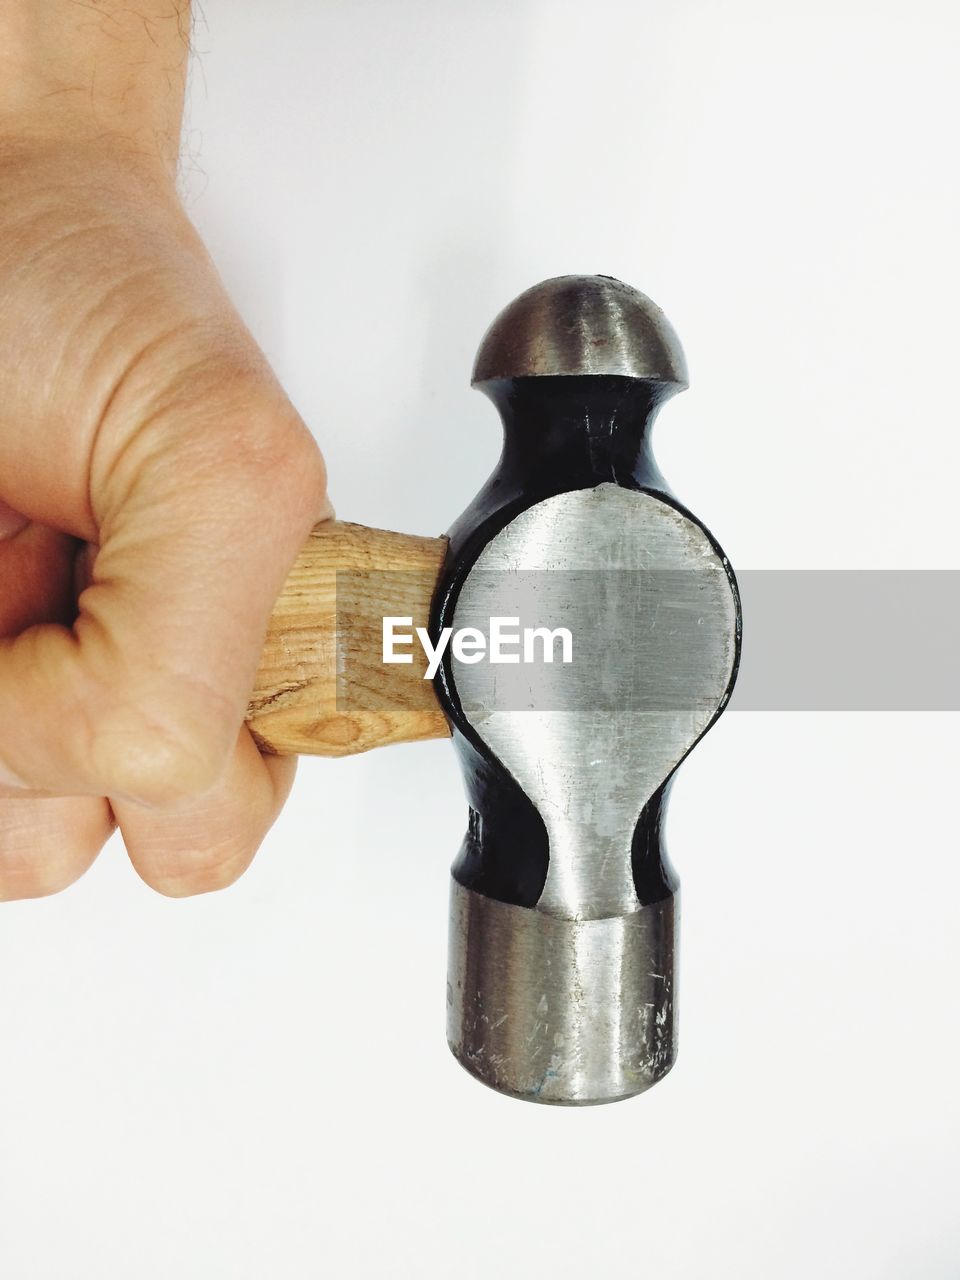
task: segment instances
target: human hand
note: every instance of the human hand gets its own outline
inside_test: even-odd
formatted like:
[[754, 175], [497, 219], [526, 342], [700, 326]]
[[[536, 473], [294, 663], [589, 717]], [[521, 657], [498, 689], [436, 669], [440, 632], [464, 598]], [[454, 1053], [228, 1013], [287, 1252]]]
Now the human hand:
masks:
[[271, 606], [312, 524], [330, 515], [321, 454], [227, 298], [203, 246], [180, 206], [169, 167], [113, 140], [0, 137], [0, 668], [0, 899], [36, 896], [60, 890], [84, 872], [118, 823], [132, 862], [145, 881], [167, 895], [190, 894], [228, 885], [245, 869], [290, 790], [293, 762], [261, 756], [242, 722]]

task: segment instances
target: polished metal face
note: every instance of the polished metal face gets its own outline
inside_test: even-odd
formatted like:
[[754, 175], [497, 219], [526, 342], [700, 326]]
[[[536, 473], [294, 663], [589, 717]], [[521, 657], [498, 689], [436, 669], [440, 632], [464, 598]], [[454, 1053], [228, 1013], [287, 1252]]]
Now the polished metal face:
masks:
[[492, 323], [478, 351], [472, 378], [474, 384], [497, 379], [537, 376], [617, 375], [659, 383], [664, 395], [688, 386], [686, 361], [678, 337], [662, 310], [648, 296], [612, 277], [567, 275], [544, 281], [515, 298]]
[[638, 909], [631, 867], [632, 836], [644, 806], [711, 721], [725, 698], [735, 663], [736, 599], [724, 564], [700, 526], [658, 497], [608, 484], [555, 495], [523, 512], [487, 544], [460, 590], [453, 626], [488, 629], [490, 617], [526, 616], [554, 627], [561, 620], [573, 633], [573, 662], [503, 667], [486, 662], [455, 666], [454, 678], [465, 718], [523, 789], [542, 817], [549, 836], [549, 869], [537, 910], [569, 920], [599, 919]]

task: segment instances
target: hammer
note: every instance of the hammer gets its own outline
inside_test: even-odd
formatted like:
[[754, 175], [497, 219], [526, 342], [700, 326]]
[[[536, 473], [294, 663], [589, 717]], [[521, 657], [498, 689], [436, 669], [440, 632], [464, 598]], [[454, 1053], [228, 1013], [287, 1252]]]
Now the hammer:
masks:
[[739, 660], [741, 619], [737, 583], [727, 559], [706, 527], [672, 495], [650, 451], [651, 425], [662, 403], [688, 384], [683, 350], [667, 318], [644, 294], [608, 276], [566, 276], [545, 281], [521, 294], [497, 316], [480, 345], [471, 379], [496, 405], [505, 428], [502, 455], [490, 478], [444, 538], [417, 537], [333, 521], [315, 529], [292, 571], [273, 612], [247, 720], [262, 751], [343, 756], [391, 743], [451, 736], [462, 768], [469, 806], [467, 832], [452, 868], [447, 1001], [448, 1042], [456, 1058], [479, 1080], [508, 1095], [543, 1103], [579, 1105], [619, 1100], [641, 1092], [667, 1074], [676, 1058], [678, 880], [663, 848], [662, 825], [669, 788], [678, 765], [722, 712], [732, 692]]

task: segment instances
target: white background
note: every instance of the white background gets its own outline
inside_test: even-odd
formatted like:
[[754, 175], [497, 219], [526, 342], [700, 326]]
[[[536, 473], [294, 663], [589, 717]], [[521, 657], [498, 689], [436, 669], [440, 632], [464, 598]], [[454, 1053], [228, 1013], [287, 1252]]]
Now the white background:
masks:
[[[564, 1111], [508, 1101], [474, 1083], [449, 1057], [443, 1038], [447, 872], [466, 822], [460, 779], [447, 743], [397, 747], [345, 762], [305, 761], [290, 806], [245, 880], [219, 897], [168, 902], [142, 886], [115, 841], [83, 881], [60, 898], [0, 909], [0, 1274], [7, 1280], [206, 1280], [647, 1276], [660, 1280], [953, 1280], [960, 1275], [960, 1074], [956, 715], [786, 715], [730, 713], [684, 766], [673, 794], [667, 840], [684, 884], [680, 1062], [649, 1095], [613, 1107]], [[607, 272], [640, 286], [666, 308], [686, 346], [694, 386], [661, 415], [657, 455], [677, 494], [711, 526], [739, 568], [956, 568], [958, 225], [958, 12], [946, 4], [517, 0], [205, 0], [187, 136], [185, 196], [237, 300], [326, 450], [338, 514], [367, 523], [436, 535], [465, 507], [494, 462], [500, 438], [493, 409], [467, 387], [471, 356], [486, 324], [506, 301], [539, 278], [570, 271]]]

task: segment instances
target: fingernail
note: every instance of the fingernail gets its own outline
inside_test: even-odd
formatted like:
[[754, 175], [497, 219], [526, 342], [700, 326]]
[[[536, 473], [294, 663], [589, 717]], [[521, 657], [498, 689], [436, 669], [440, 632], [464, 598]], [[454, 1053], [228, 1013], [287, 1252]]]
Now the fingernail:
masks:
[[28, 519], [5, 503], [0, 499], [0, 540], [13, 537], [29, 524]]

